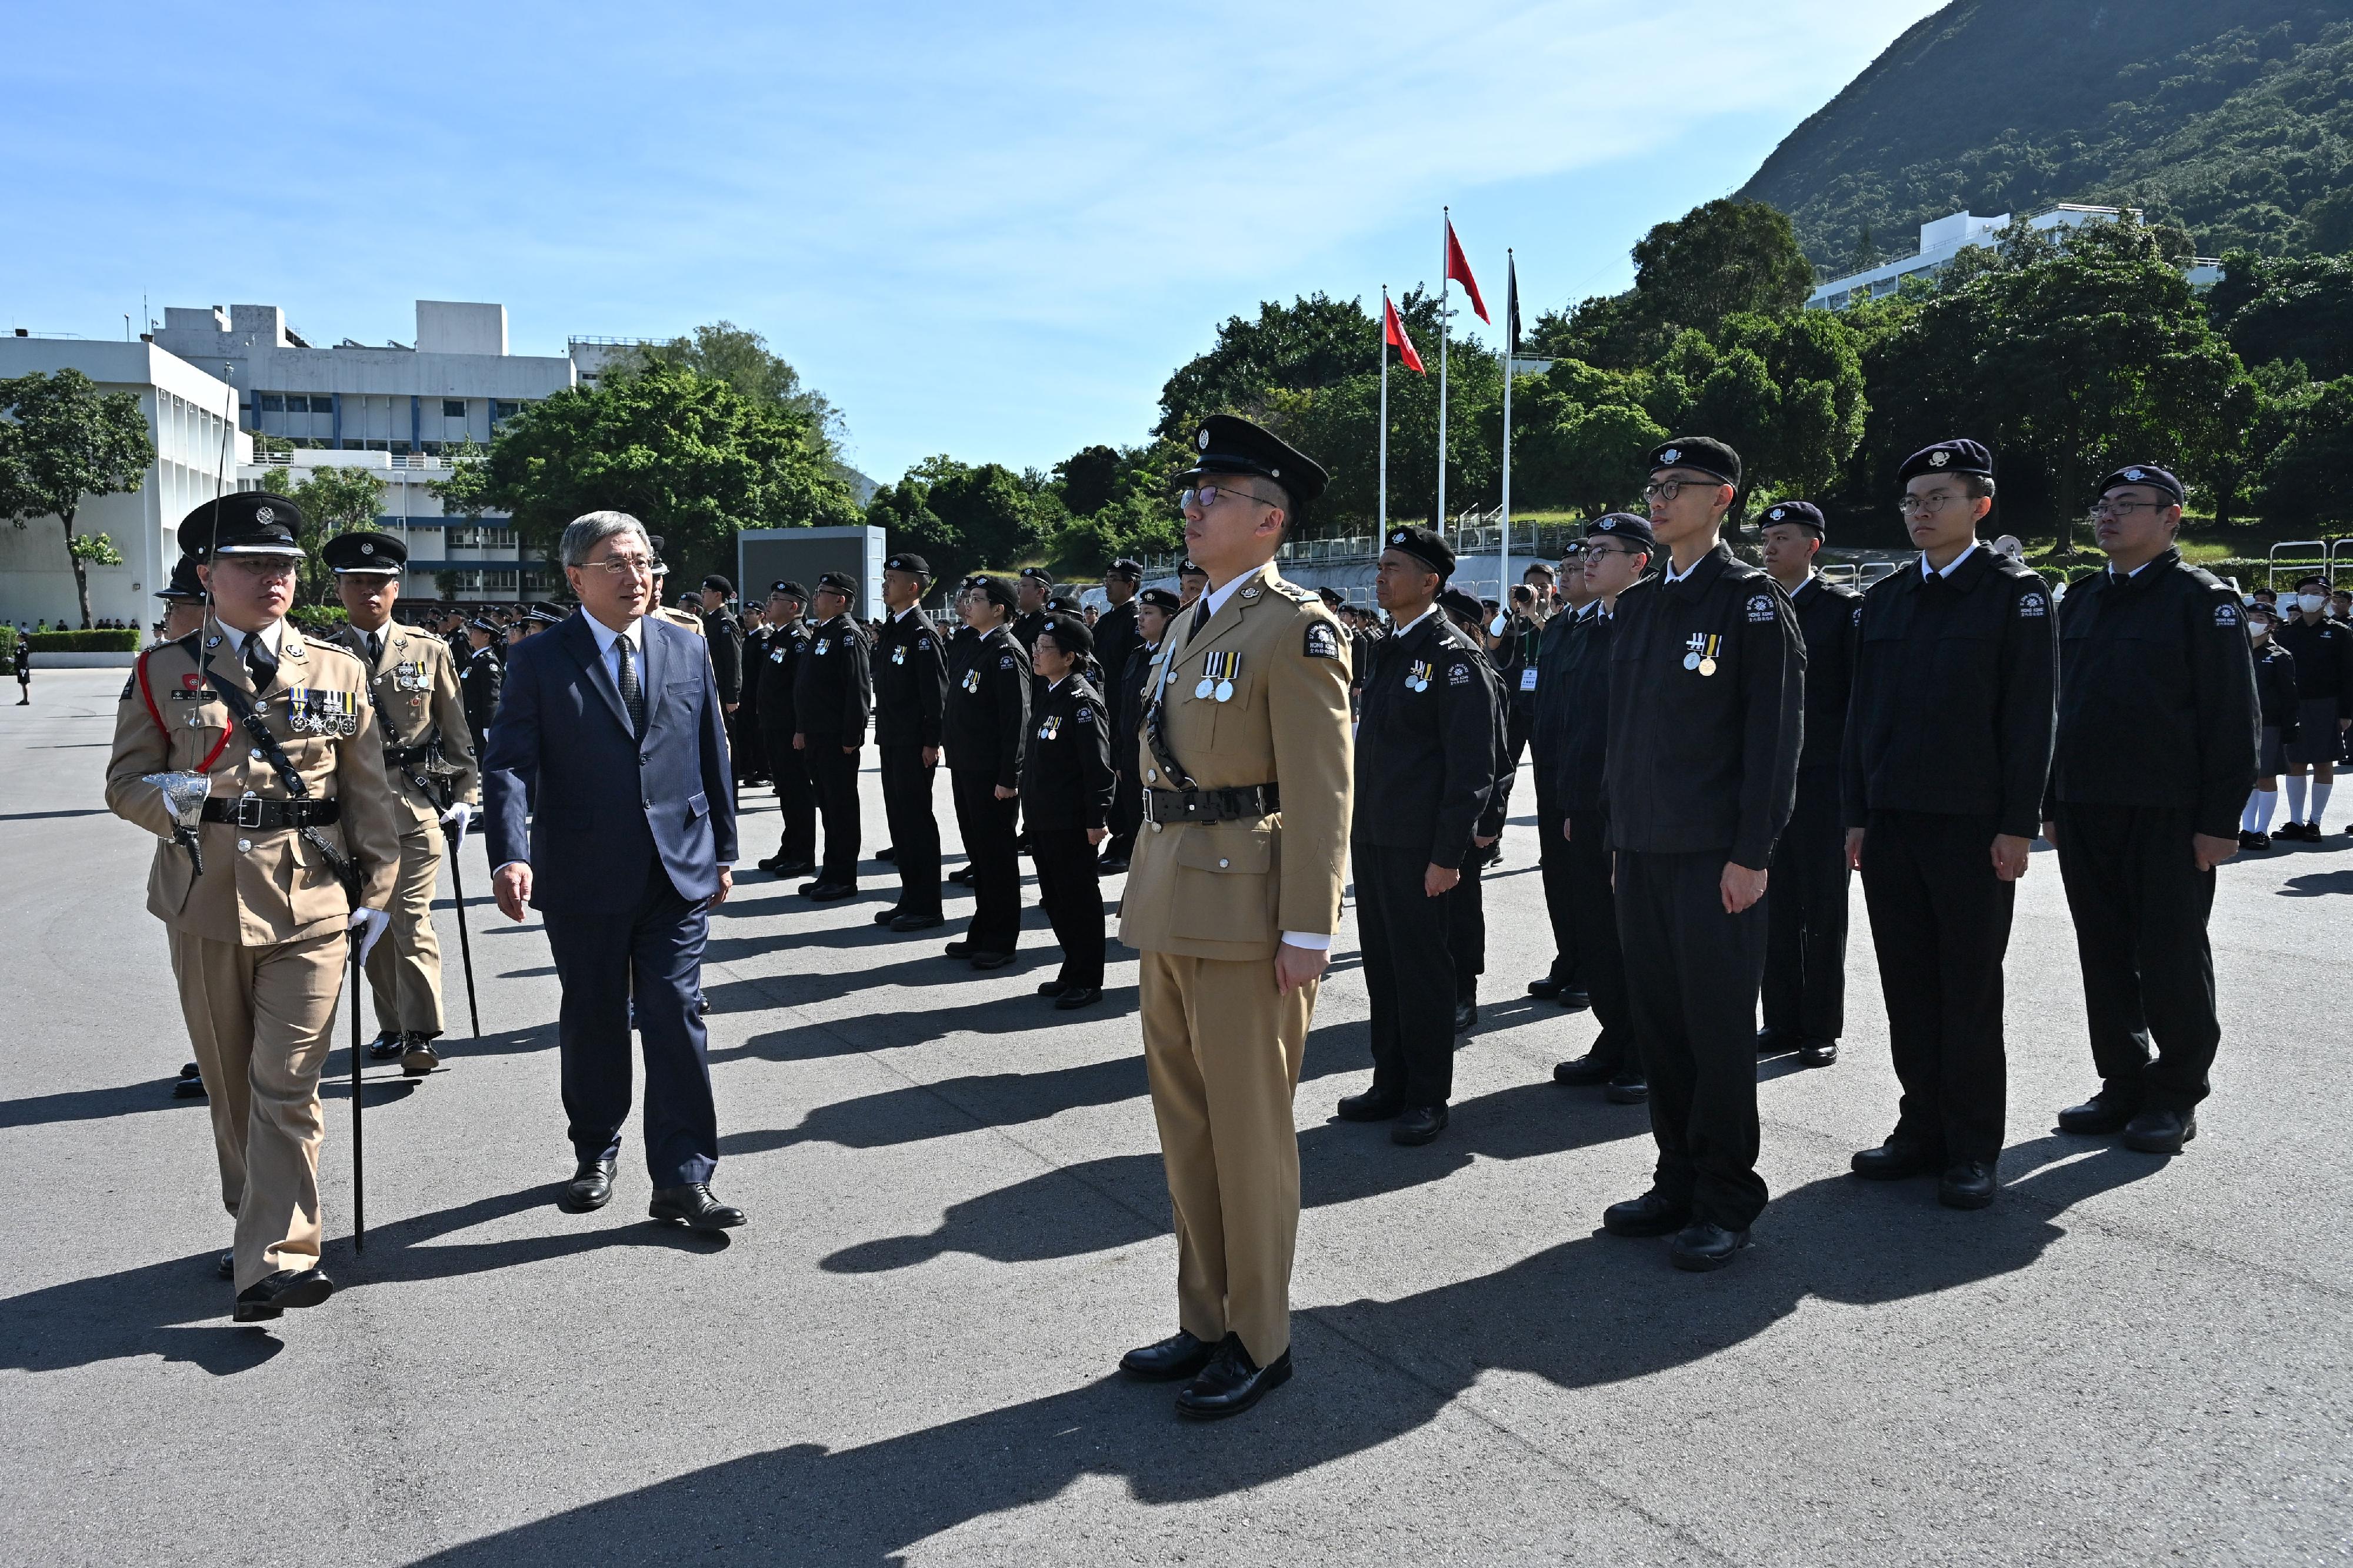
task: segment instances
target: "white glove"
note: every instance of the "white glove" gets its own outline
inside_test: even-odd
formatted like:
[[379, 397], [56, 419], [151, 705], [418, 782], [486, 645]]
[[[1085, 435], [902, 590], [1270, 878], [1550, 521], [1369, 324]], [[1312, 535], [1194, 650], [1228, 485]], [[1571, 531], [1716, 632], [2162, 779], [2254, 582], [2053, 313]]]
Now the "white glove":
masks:
[[452, 854], [460, 847], [470, 826], [474, 808], [470, 804], [461, 802], [453, 805], [440, 819]]
[[390, 926], [387, 912], [368, 909], [352, 910], [347, 929], [354, 931], [364, 931], [359, 937], [359, 960], [364, 965], [376, 942]]

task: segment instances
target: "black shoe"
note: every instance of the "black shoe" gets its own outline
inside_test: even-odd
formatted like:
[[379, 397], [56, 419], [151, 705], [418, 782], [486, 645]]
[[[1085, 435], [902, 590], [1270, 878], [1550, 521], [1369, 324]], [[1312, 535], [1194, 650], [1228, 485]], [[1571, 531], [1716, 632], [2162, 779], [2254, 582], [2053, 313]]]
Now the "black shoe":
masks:
[[1938, 1201], [1946, 1206], [1959, 1209], [1979, 1209], [1989, 1206], [1995, 1198], [1996, 1184], [1993, 1170], [1986, 1163], [1973, 1160], [1956, 1163], [1943, 1173], [1939, 1182]]
[[1065, 990], [1053, 1004], [1058, 1010], [1075, 1010], [1092, 1005], [1103, 999], [1101, 986], [1076, 986]]
[[2257, 847], [2256, 841], [2259, 836], [2252, 830], [2242, 829], [2238, 833], [2238, 843], [2242, 851], [2249, 851]]
[[803, 884], [797, 890], [801, 896], [814, 902], [839, 901], [855, 897], [857, 892], [855, 883], [828, 883], [819, 880]]
[[1405, 1109], [1391, 1126], [1390, 1136], [1393, 1142], [1407, 1146], [1418, 1146], [1433, 1141], [1449, 1123], [1448, 1108], [1441, 1104], [1433, 1106], [1415, 1106]]
[[1691, 1221], [1687, 1205], [1675, 1204], [1653, 1189], [1638, 1197], [1609, 1205], [1603, 1215], [1603, 1228], [1614, 1235], [1630, 1237], [1648, 1237], [1672, 1234], [1683, 1229]]
[[2307, 842], [2319, 843], [2325, 841], [2326, 830], [2316, 819], [2305, 823], [2301, 837]]
[[953, 939], [944, 946], [944, 955], [953, 959], [969, 958], [976, 950], [967, 939]]
[[1588, 1010], [1591, 1005], [1589, 993], [1585, 989], [1573, 984], [1564, 987], [1557, 994], [1556, 999], [1560, 1006], [1567, 1010], [1575, 1011]]
[[890, 930], [902, 933], [937, 928], [944, 923], [944, 916], [939, 913], [909, 912], [897, 915], [890, 923]]
[[1120, 1371], [1138, 1380], [1161, 1382], [1190, 1378], [1200, 1373], [1215, 1355], [1218, 1347], [1181, 1329], [1176, 1334], [1162, 1341], [1127, 1352], [1120, 1360]]
[[972, 882], [974, 875], [973, 868], [968, 865], [949, 873], [948, 879], [958, 884], [968, 885]]
[[1622, 1068], [1608, 1080], [1604, 1087], [1605, 1099], [1616, 1104], [1640, 1104], [1647, 1102], [1649, 1092], [1645, 1077], [1639, 1071]]
[[1558, 1063], [1553, 1070], [1555, 1083], [1568, 1086], [1583, 1086], [1603, 1082], [1616, 1075], [1620, 1068], [1615, 1060], [1603, 1058], [1599, 1051], [1592, 1051], [1581, 1057]]
[[[206, 1098], [207, 1092], [200, 1076], [188, 1069], [184, 1069], [183, 1076], [174, 1081], [172, 1092], [174, 1098], [185, 1099]], [[193, 1069], [195, 1064], [188, 1064], [189, 1069]]]
[[1809, 1037], [1799, 1047], [1796, 1054], [1800, 1064], [1810, 1068], [1832, 1066], [1838, 1060], [1839, 1046], [1837, 1040]]
[[287, 1310], [313, 1307], [325, 1301], [334, 1291], [333, 1282], [316, 1267], [300, 1271], [281, 1269], [237, 1295], [233, 1321], [242, 1323], [275, 1320]]
[[2073, 1134], [2103, 1135], [2119, 1132], [2137, 1115], [2138, 1106], [2123, 1101], [2108, 1089], [2103, 1089], [2085, 1102], [2065, 1108], [2057, 1113], [2058, 1131]]
[[216, 1261], [216, 1274], [219, 1279], [226, 1280], [233, 1280], [235, 1274], [235, 1255], [234, 1248], [222, 1250]]
[[1015, 955], [1008, 952], [975, 951], [970, 953], [969, 961], [974, 970], [991, 971], [1008, 966], [1014, 962]]
[[874, 858], [877, 861], [885, 862], [895, 862], [895, 847], [885, 847], [876, 852]]
[[427, 1075], [441, 1065], [441, 1060], [433, 1042], [433, 1037], [418, 1032], [411, 1032], [405, 1037], [406, 1048], [401, 1059], [404, 1074], [412, 1077]]
[[1207, 1366], [1178, 1393], [1176, 1403], [1179, 1415], [1194, 1419], [1216, 1419], [1237, 1415], [1250, 1408], [1268, 1391], [1288, 1381], [1293, 1368], [1287, 1350], [1263, 1370], [1251, 1361], [1237, 1335], [1229, 1334]]
[[1335, 1108], [1335, 1114], [1343, 1121], [1360, 1122], [1385, 1121], [1397, 1117], [1404, 1108], [1401, 1099], [1394, 1095], [1384, 1094], [1374, 1089], [1341, 1099]]
[[1458, 1000], [1453, 1014], [1453, 1032], [1457, 1037], [1467, 1035], [1475, 1027], [1478, 1021], [1478, 1010], [1474, 1000]]
[[406, 1048], [404, 1037], [400, 1031], [387, 1029], [382, 1032], [365, 1049], [368, 1059], [375, 1062], [385, 1062], [397, 1059], [405, 1055]]
[[714, 1232], [744, 1226], [748, 1218], [742, 1209], [717, 1202], [705, 1183], [697, 1182], [655, 1190], [649, 1202], [649, 1215], [656, 1220], [682, 1223], [691, 1230]]
[[807, 859], [786, 859], [780, 856], [770, 861], [765, 861], [760, 864], [780, 879], [788, 879], [795, 877], [807, 876], [815, 872], [817, 868], [815, 862]]
[[1759, 1056], [1776, 1055], [1795, 1049], [1799, 1044], [1798, 1038], [1790, 1032], [1776, 1027], [1767, 1027], [1757, 1030], [1756, 1037], [1756, 1049]]
[[1541, 999], [1554, 999], [1566, 988], [1566, 983], [1552, 976], [1548, 975], [1527, 984], [1525, 994]]
[[1098, 871], [1102, 874], [1123, 873], [1130, 869], [1131, 862], [1128, 857], [1107, 857], [1098, 862]]
[[578, 1163], [574, 1176], [564, 1187], [558, 1200], [558, 1207], [568, 1213], [587, 1213], [603, 1207], [612, 1196], [612, 1181], [617, 1166], [617, 1161], [607, 1159]]
[[1733, 1261], [1738, 1250], [1749, 1245], [1749, 1229], [1728, 1230], [1709, 1221], [1696, 1220], [1675, 1234], [1670, 1244], [1670, 1259], [1675, 1268], [1689, 1271], [1708, 1271], [1722, 1268]]
[[2257, 852], [2267, 851], [2274, 847], [2272, 837], [2267, 833], [2257, 832], [2242, 835], [2242, 847], [2248, 850]]
[[873, 923], [881, 926], [889, 926], [899, 915], [901, 911], [897, 906], [893, 905], [879, 910], [873, 915]]
[[2197, 1127], [2194, 1110], [2178, 1111], [2162, 1108], [2146, 1110], [2132, 1118], [2122, 1131], [2125, 1147], [2137, 1152], [2171, 1155], [2180, 1153], [2185, 1143], [2197, 1136]]
[[1900, 1142], [1892, 1138], [1880, 1146], [1858, 1152], [1851, 1159], [1851, 1170], [1855, 1174], [1867, 1180], [1898, 1180], [1928, 1173], [1938, 1168], [1939, 1163], [1927, 1151], [1910, 1142]]
[[1068, 984], [1058, 979], [1040, 982], [1037, 987], [1037, 994], [1042, 996], [1058, 997], [1071, 988]]

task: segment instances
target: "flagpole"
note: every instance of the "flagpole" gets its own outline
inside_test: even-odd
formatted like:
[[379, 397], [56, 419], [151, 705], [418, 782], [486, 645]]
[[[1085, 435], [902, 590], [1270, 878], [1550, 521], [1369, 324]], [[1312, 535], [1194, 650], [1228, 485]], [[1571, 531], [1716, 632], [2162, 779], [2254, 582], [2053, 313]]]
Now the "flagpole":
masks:
[[1511, 484], [1513, 359], [1515, 348], [1512, 325], [1515, 319], [1516, 301], [1515, 277], [1512, 250], [1507, 247], [1507, 296], [1504, 374], [1501, 486], [1502, 541], [1499, 552], [1499, 603], [1503, 614], [1509, 615], [1508, 573], [1511, 542]]
[[1388, 363], [1388, 346], [1389, 306], [1386, 285], [1381, 289], [1382, 313], [1379, 330], [1380, 355], [1380, 375], [1378, 458], [1378, 528], [1377, 535], [1377, 547], [1387, 532], [1387, 480]]
[[1441, 206], [1441, 234], [1440, 352], [1441, 368], [1438, 428], [1437, 497], [1438, 531], [1442, 539], [1449, 533], [1446, 503], [1447, 457], [1448, 320], [1449, 284], [1451, 280], [1451, 208]]

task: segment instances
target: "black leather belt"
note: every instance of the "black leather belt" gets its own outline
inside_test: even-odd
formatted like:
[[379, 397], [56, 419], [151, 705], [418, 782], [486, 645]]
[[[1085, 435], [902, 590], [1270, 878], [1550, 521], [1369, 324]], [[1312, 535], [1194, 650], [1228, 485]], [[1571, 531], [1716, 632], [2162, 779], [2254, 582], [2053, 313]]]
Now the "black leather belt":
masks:
[[1211, 824], [1224, 821], [1254, 820], [1279, 811], [1279, 785], [1271, 784], [1234, 788], [1180, 790], [1146, 790], [1144, 796], [1145, 820], [1156, 826], [1178, 823]]
[[385, 750], [385, 762], [387, 766], [398, 768], [409, 767], [426, 762], [431, 754], [433, 747], [428, 743], [411, 746], [387, 746]]
[[340, 802], [333, 799], [280, 800], [248, 795], [240, 797], [208, 797], [203, 805], [203, 821], [227, 823], [248, 828], [279, 829], [331, 825], [339, 821]]

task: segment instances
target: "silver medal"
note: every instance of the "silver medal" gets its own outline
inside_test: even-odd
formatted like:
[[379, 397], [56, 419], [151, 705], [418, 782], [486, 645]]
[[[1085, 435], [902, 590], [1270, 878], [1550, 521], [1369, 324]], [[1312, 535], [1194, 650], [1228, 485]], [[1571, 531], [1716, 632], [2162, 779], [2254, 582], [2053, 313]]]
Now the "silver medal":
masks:
[[1686, 669], [1697, 669], [1701, 663], [1701, 656], [1696, 650], [1687, 653], [1683, 662], [1683, 666]]
[[1211, 697], [1215, 689], [1215, 684], [1210, 679], [1204, 677], [1194, 689], [1194, 698], [1198, 699], [1208, 699]]
[[1215, 689], [1215, 700], [1221, 704], [1231, 700], [1234, 689], [1230, 680], [1220, 680]]

